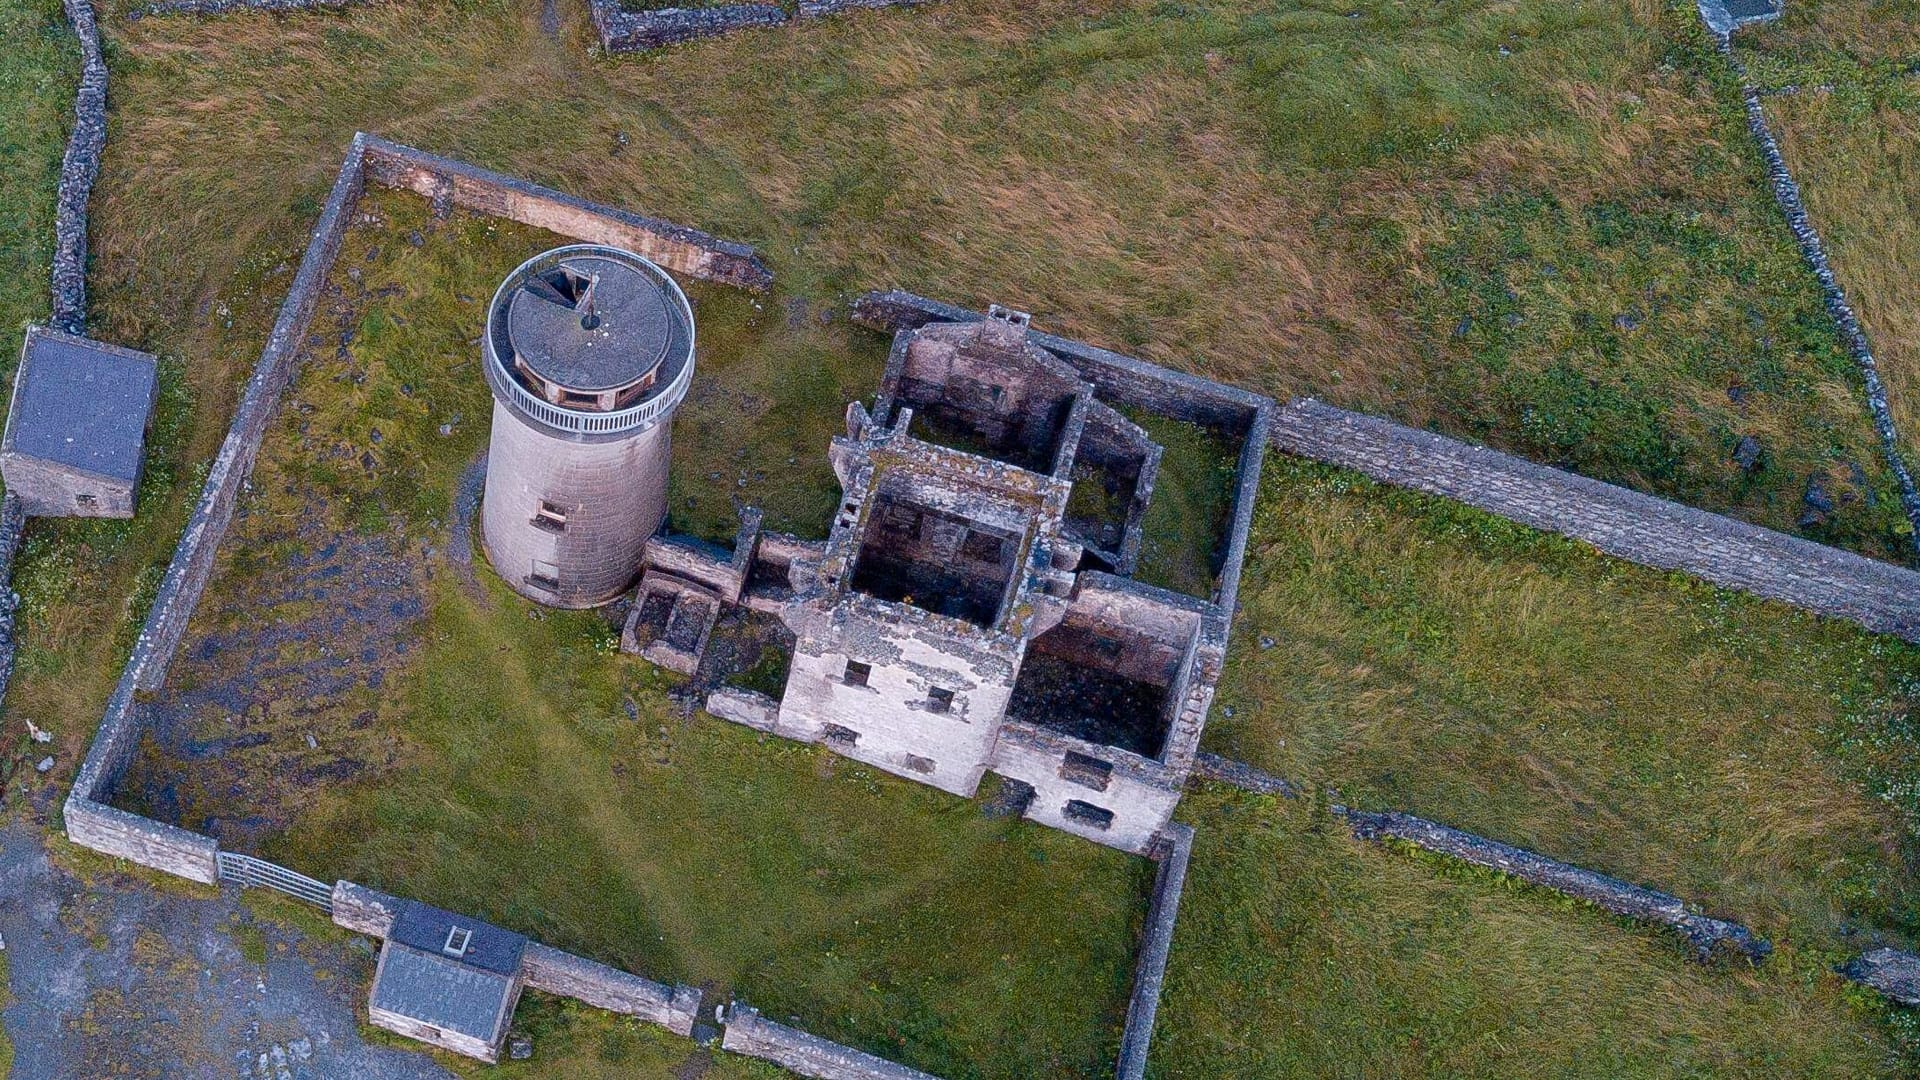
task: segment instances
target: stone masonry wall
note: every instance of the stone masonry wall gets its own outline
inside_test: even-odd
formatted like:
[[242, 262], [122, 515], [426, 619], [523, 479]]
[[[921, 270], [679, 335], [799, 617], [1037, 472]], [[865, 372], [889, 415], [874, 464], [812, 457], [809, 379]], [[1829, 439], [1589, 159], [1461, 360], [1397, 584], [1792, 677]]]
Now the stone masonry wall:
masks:
[[1359, 471], [1381, 482], [1447, 497], [1529, 526], [1582, 540], [1611, 555], [1657, 568], [1681, 570], [1715, 584], [1790, 603], [1820, 614], [1848, 619], [1874, 630], [1920, 642], [1920, 573], [1449, 438], [1303, 398], [1276, 411], [1273, 428], [1274, 447], [1285, 452]]
[[1335, 807], [1334, 812], [1345, 817], [1356, 837], [1373, 840], [1398, 840], [1500, 872], [1593, 903], [1613, 913], [1639, 920], [1665, 924], [1684, 934], [1703, 958], [1724, 944], [1758, 962], [1771, 953], [1771, 946], [1742, 925], [1691, 913], [1679, 898], [1442, 825], [1401, 812], [1370, 813]]
[[197, 882], [216, 885], [218, 878], [216, 841], [210, 838], [87, 799], [69, 798], [64, 810], [65, 831], [72, 841], [84, 847]]
[[52, 324], [57, 328], [76, 335], [85, 334], [86, 313], [87, 207], [105, 143], [108, 75], [90, 0], [65, 0], [65, 10], [80, 44], [82, 66], [75, 106], [74, 126], [63, 157], [57, 192], [56, 239], [52, 270]]
[[772, 3], [738, 3], [696, 8], [666, 8], [649, 11], [626, 11], [617, 0], [591, 0], [590, 14], [604, 50], [610, 53], [642, 52], [690, 40], [721, 35], [749, 27], [785, 24], [789, 18], [780, 5]]
[[690, 1036], [700, 1007], [702, 992], [690, 987], [665, 985], [537, 943], [529, 943], [524, 956], [524, 971], [527, 987], [579, 1000], [595, 1007], [647, 1020], [683, 1036]]
[[1116, 1072], [1117, 1080], [1143, 1080], [1173, 934], [1191, 853], [1194, 829], [1178, 822], [1168, 824], [1155, 851], [1159, 866], [1138, 958]]
[[23, 504], [17, 496], [10, 492], [0, 497], [0, 701], [4, 701], [13, 669], [17, 643], [16, 628], [16, 615], [19, 599], [11, 587], [13, 567], [24, 533], [26, 515]]
[[1883, 454], [1896, 479], [1904, 509], [1912, 526], [1915, 550], [1920, 553], [1920, 495], [1906, 461], [1871, 346], [1829, 262], [1825, 247], [1806, 209], [1799, 188], [1788, 169], [1768, 122], [1758, 90], [1753, 86], [1742, 63], [1735, 57], [1726, 31], [1715, 30], [1718, 47], [1741, 80], [1743, 102], [1749, 131], [1760, 150], [1771, 188], [1803, 256], [1821, 284], [1825, 305], [1862, 377], [1870, 415], [1882, 444]]
[[590, 202], [551, 189], [372, 136], [365, 136], [368, 178], [377, 183], [414, 191], [441, 206], [454, 205], [551, 231], [585, 242], [598, 243], [628, 249], [678, 273], [763, 292], [772, 284], [772, 274], [752, 247], [720, 239], [701, 231]]
[[806, 1033], [765, 1019], [754, 1008], [736, 1003], [729, 1007], [721, 1046], [725, 1050], [773, 1062], [801, 1076], [827, 1080], [939, 1080], [931, 1075]]

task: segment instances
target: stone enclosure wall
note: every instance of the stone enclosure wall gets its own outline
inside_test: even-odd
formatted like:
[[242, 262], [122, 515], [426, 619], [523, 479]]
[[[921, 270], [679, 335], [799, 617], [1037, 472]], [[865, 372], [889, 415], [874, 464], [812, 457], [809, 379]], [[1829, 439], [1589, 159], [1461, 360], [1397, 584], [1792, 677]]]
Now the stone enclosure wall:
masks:
[[939, 1080], [931, 1075], [806, 1033], [765, 1019], [754, 1008], [736, 1003], [729, 1007], [721, 1047], [727, 1051], [771, 1061], [796, 1074], [821, 1080]]
[[105, 145], [108, 74], [90, 0], [65, 0], [65, 10], [79, 42], [82, 65], [74, 112], [74, 126], [64, 153], [58, 185], [53, 266], [51, 320], [56, 329], [84, 336], [86, 317], [87, 206]]
[[[640, 11], [626, 11], [618, 0], [590, 0], [590, 16], [606, 53], [642, 52], [695, 39], [716, 36], [751, 27], [781, 25], [791, 21], [781, 4], [768, 2], [745, 2], [703, 7], [669, 7]], [[795, 17], [801, 19], [822, 17], [856, 9], [875, 9], [898, 6], [913, 6], [919, 0], [798, 0]]]
[[1396, 840], [1507, 874], [1527, 882], [1595, 904], [1608, 911], [1637, 920], [1667, 925], [1682, 933], [1703, 959], [1722, 947], [1730, 948], [1757, 962], [1771, 954], [1771, 945], [1741, 925], [1690, 912], [1681, 899], [1517, 848], [1399, 812], [1370, 813], [1335, 806], [1334, 813], [1344, 816], [1356, 837], [1372, 840]]
[[1528, 526], [1582, 540], [1613, 556], [1656, 568], [1684, 571], [1709, 582], [1782, 601], [1824, 615], [1852, 620], [1872, 630], [1920, 642], [1920, 573], [1435, 434], [1305, 399], [1286, 405], [1273, 416], [1273, 444], [1284, 452], [1356, 470], [1384, 483], [1444, 496]]
[[1116, 1071], [1117, 1080], [1143, 1080], [1174, 931], [1190, 858], [1194, 832], [1190, 826], [1172, 822], [1164, 832], [1154, 854], [1159, 864], [1138, 959]]
[[1761, 97], [1731, 47], [1728, 28], [1717, 27], [1709, 20], [1720, 50], [1740, 79], [1747, 125], [1765, 164], [1770, 186], [1803, 257], [1820, 282], [1825, 306], [1861, 375], [1870, 416], [1881, 441], [1884, 456], [1897, 481], [1903, 508], [1913, 529], [1912, 538], [1916, 553], [1920, 553], [1920, 496], [1903, 452], [1872, 348], [1827, 257], [1826, 251], [1767, 121]]

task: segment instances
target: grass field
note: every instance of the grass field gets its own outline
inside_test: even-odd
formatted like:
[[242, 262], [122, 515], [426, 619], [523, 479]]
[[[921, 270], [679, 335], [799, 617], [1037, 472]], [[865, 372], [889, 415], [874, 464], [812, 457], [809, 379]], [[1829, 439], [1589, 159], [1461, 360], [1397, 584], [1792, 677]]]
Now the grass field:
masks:
[[1679, 1078], [1854, 1077], [1911, 1075], [1885, 1006], [1818, 970], [1823, 956], [1796, 955], [1791, 946], [1762, 968], [1697, 965], [1675, 940], [1547, 893], [1515, 888], [1494, 876], [1356, 842], [1317, 808], [1208, 788], [1189, 794], [1180, 813], [1197, 828], [1196, 846], [1154, 1044], [1154, 1078], [1253, 1080], [1274, 1077]]
[[1351, 474], [1280, 458], [1270, 466], [1251, 541], [1234, 648], [1206, 742], [1299, 781], [1333, 786], [1353, 805], [1410, 811], [1669, 891], [1807, 949], [1846, 951], [1883, 934], [1905, 943], [1916, 939], [1915, 823], [1920, 823], [1920, 735], [1911, 709], [1920, 696], [1920, 649], [1615, 560], [1438, 499], [1381, 488]]
[[[8, 43], [0, 53], [0, 372], [10, 373], [17, 360], [25, 324], [46, 319], [49, 304], [47, 269], [52, 255], [57, 177], [78, 69], [78, 50], [62, 19], [58, 3], [35, 0], [0, 0], [0, 38]], [[0, 787], [4, 787], [27, 754], [22, 748], [24, 732], [0, 727]]]
[[[271, 19], [114, 21], [117, 124], [96, 214], [102, 313], [116, 334], [194, 354], [204, 410], [221, 416], [277, 287], [260, 293], [261, 272], [291, 258], [352, 130], [363, 128], [760, 244], [791, 295], [825, 307], [855, 288], [900, 285], [975, 304], [993, 298], [1038, 312], [1043, 325], [1278, 394], [1313, 392], [1792, 529], [1808, 474], [1821, 473], [1843, 504], [1814, 534], [1871, 551], [1890, 550], [1899, 526], [1877, 458], [1853, 380], [1764, 187], [1714, 59], [1689, 15], [1643, 0], [1536, 0], [1522, 7], [1462, 2], [1417, 11], [1389, 3], [1119, 3], [1092, 14], [1059, 0], [1008, 13], [981, 0], [754, 32], [638, 60], [591, 60], [578, 9], [556, 40], [541, 33], [534, 7], [481, 2], [422, 11], [394, 6]], [[1751, 475], [1729, 460], [1736, 441], [1751, 433], [1767, 450]]]
[[[817, 533], [834, 497], [821, 450], [846, 400], [870, 394], [885, 343], [845, 328], [844, 299], [869, 286], [1035, 310], [1040, 325], [1276, 394], [1309, 392], [1792, 530], [1811, 474], [1839, 504], [1809, 535], [1883, 555], [1903, 528], [1848, 364], [1765, 189], [1725, 77], [1686, 7], [1627, 0], [1072, 5], [963, 1], [758, 32], [639, 59], [592, 58], [577, 4], [549, 39], [534, 5], [469, 1], [266, 18], [107, 20], [115, 113], [93, 224], [97, 332], [167, 357], [167, 399], [136, 523], [35, 525], [19, 576], [27, 635], [9, 711], [55, 729], [63, 776], [79, 756], [268, 326], [352, 131], [363, 129], [760, 245], [780, 280], [771, 298], [699, 289], [704, 378], [675, 433], [674, 524], [719, 540], [742, 500], [767, 506], [772, 527]], [[1269, 477], [1211, 745], [1370, 806], [1406, 808], [1688, 896], [1771, 935], [1782, 951], [1762, 972], [1692, 967], [1668, 938], [1484, 878], [1351, 843], [1316, 810], [1206, 793], [1183, 811], [1202, 831], [1155, 1055], [1154, 1075], [1892, 1075], [1910, 1017], [1839, 989], [1826, 966], [1876, 939], [1913, 942], [1913, 651], [1615, 563], [1457, 509], [1284, 462]], [[823, 755], [680, 712], [670, 681], [606, 652], [612, 628], [592, 615], [542, 616], [447, 555], [452, 484], [485, 438], [473, 323], [497, 276], [549, 238], [461, 218], [433, 224], [410, 199], [377, 195], [340, 268], [361, 277], [315, 324], [328, 340], [292, 397], [195, 635], [243, 637], [249, 622], [331, 633], [315, 600], [276, 588], [294, 559], [373, 575], [420, 607], [337, 635], [374, 646], [366, 681], [311, 694], [310, 636], [181, 662], [172, 691], [206, 694], [243, 673], [273, 700], [191, 714], [187, 732], [239, 765], [197, 784], [169, 746], [151, 746], [130, 782], [143, 804], [289, 862], [470, 910], [649, 974], [734, 989], [775, 1016], [954, 1078], [1108, 1073], [1146, 868]], [[51, 4], [15, 5], [0, 72], [26, 71], [32, 121], [1, 120], [0, 253], [26, 252], [9, 288], [34, 312], [72, 57]], [[666, 1051], [619, 1025], [535, 1000], [529, 1014], [563, 1075], [660, 1073]], [[1192, 439], [1192, 464], [1159, 511], [1149, 575], [1202, 583], [1200, 527], [1218, 510], [1217, 454]], [[1752, 474], [1729, 461], [1743, 434], [1766, 449]]]
[[[1148, 869], [1144, 862], [1041, 828], [983, 817], [977, 805], [680, 709], [673, 680], [611, 648], [616, 629], [601, 612], [545, 612], [513, 596], [483, 564], [452, 561], [454, 485], [486, 439], [487, 392], [471, 346], [491, 284], [554, 236], [464, 216], [436, 223], [416, 196], [372, 193], [342, 248], [310, 353], [255, 468], [255, 495], [243, 504], [160, 708], [157, 735], [121, 789], [138, 807], [296, 866], [478, 914], [640, 973], [734, 992], [776, 1017], [948, 1076], [1092, 1075], [1114, 1055]], [[718, 290], [697, 289], [704, 391], [677, 419], [680, 473], [739, 468], [748, 486], [712, 485], [758, 498], [758, 486], [801, 490], [821, 468], [827, 434], [843, 413], [836, 370], [870, 388], [877, 376], [879, 335], [780, 316], [781, 297], [728, 307]], [[794, 356], [823, 372], [817, 403], [790, 387], [756, 407], [745, 403], [765, 366]], [[826, 521], [836, 490], [794, 503]]]
[[1906, 301], [1920, 282], [1920, 257], [1915, 254], [1916, 221], [1920, 221], [1920, 159], [1914, 148], [1920, 105], [1910, 70], [1920, 54], [1920, 10], [1909, 4], [1870, 4], [1840, 0], [1791, 5], [1779, 23], [1742, 32], [1735, 44], [1759, 86], [1770, 93], [1766, 109], [1836, 270], [1872, 340], [1897, 422], [1911, 452], [1920, 418], [1920, 326]]

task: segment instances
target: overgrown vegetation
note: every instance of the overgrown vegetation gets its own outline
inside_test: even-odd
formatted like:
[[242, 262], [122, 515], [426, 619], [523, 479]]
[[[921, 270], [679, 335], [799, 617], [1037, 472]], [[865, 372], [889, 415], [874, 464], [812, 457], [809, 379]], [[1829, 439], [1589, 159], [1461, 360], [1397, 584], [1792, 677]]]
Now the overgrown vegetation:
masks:
[[1887, 938], [1910, 943], [1915, 936], [1917, 792], [1912, 779], [1920, 765], [1920, 650], [1852, 627], [1627, 564], [1440, 499], [1382, 488], [1352, 474], [1281, 458], [1271, 464], [1251, 543], [1240, 621], [1207, 744], [1303, 782], [1335, 787], [1350, 805], [1407, 810], [1683, 896], [1770, 936], [1838, 954]]
[[1920, 129], [1920, 98], [1913, 77], [1920, 54], [1920, 12], [1910, 4], [1871, 4], [1850, 0], [1819, 0], [1788, 6], [1779, 24], [1741, 31], [1736, 48], [1766, 97], [1767, 113], [1837, 273], [1870, 337], [1897, 423], [1910, 449], [1920, 420], [1920, 323], [1908, 301], [1920, 280], [1920, 224], [1920, 157], [1915, 154], [1915, 132]]
[[776, 1067], [739, 1056], [694, 1048], [684, 1039], [652, 1025], [535, 992], [526, 993], [516, 1013], [515, 1027], [533, 1038], [536, 1050], [533, 1059], [487, 1067], [452, 1055], [440, 1055], [442, 1062], [458, 1075], [481, 1080], [649, 1080], [694, 1076], [704, 1080], [782, 1080], [791, 1075]]
[[[78, 71], [78, 50], [64, 23], [57, 0], [0, 0], [0, 38], [8, 43], [0, 52], [0, 374], [10, 374], [17, 361], [26, 324], [46, 318], [49, 304], [46, 269], [51, 259], [58, 173]], [[21, 749], [24, 733], [9, 726], [0, 730], [0, 789], [4, 787], [27, 753]]]
[[1176, 933], [1149, 1076], [1243, 1080], [1283, 1076], [1648, 1077], [1852, 1077], [1901, 1074], [1898, 1044], [1880, 1020], [1889, 1008], [1822, 971], [1830, 956], [1787, 940], [1764, 967], [1696, 964], [1678, 940], [1483, 871], [1413, 857], [1356, 841], [1319, 806], [1248, 796], [1209, 786], [1188, 794], [1180, 815], [1197, 828], [1195, 855]]
[[[1383, 0], [1348, 5], [1250, 0], [1179, 6], [1132, 0], [1090, 16], [1063, 0], [1020, 8], [965, 0], [928, 11], [884, 13], [741, 34], [637, 60], [589, 60], [584, 11], [567, 7], [558, 39], [540, 32], [536, 11], [486, 2], [420, 11], [384, 6], [270, 20], [112, 20], [120, 123], [97, 211], [101, 308], [122, 338], [190, 341], [208, 388], [227, 388], [253, 351], [200, 311], [225, 302], [244, 330], [260, 270], [290, 259], [352, 131], [363, 128], [760, 244], [791, 295], [820, 308], [856, 288], [902, 285], [965, 302], [999, 299], [1038, 312], [1041, 324], [1281, 395], [1307, 392], [1498, 443], [1780, 527], [1795, 528], [1808, 475], [1853, 496], [1815, 535], [1884, 553], [1901, 522], [1887, 491], [1853, 373], [1827, 337], [1813, 278], [1800, 266], [1694, 14], [1646, 0], [1459, 3], [1415, 10]], [[1744, 435], [1766, 444], [1752, 473], [1731, 461]]]
[[[881, 348], [843, 330], [842, 301], [869, 286], [1034, 309], [1042, 326], [1279, 395], [1314, 393], [1792, 530], [1810, 476], [1835, 500], [1811, 535], [1885, 555], [1903, 528], [1858, 397], [1690, 8], [1650, 0], [1320, 4], [1319, 0], [1019, 5], [970, 0], [740, 35], [633, 61], [590, 58], [583, 10], [567, 3], [557, 40], [527, 5], [479, 1], [278, 17], [107, 21], [114, 80], [113, 144], [94, 204], [96, 324], [106, 338], [184, 358], [161, 462], [210, 458], [353, 130], [364, 129], [760, 245], [781, 281], [771, 301], [699, 292], [703, 369], [677, 432], [674, 525], [718, 541], [732, 535], [736, 500], [768, 506], [771, 526], [819, 534], [834, 497], [822, 450], [845, 401], [871, 393]], [[1469, 513], [1284, 465], [1271, 478], [1212, 744], [1365, 804], [1404, 807], [1683, 894], [1775, 936], [1781, 962], [1758, 973], [1694, 969], [1655, 935], [1350, 843], [1311, 813], [1209, 794], [1186, 811], [1203, 829], [1153, 1068], [1161, 1077], [1409, 1072], [1844, 1075], [1893, 1070], [1883, 1010], [1839, 993], [1823, 967], [1876, 936], [1911, 943], [1911, 650], [1605, 560]], [[329, 336], [279, 428], [195, 634], [312, 620], [325, 606], [271, 594], [275, 571], [317, 550], [302, 526], [366, 542], [421, 610], [338, 698], [278, 692], [295, 676], [263, 664], [259, 710], [192, 716], [194, 738], [265, 735], [229, 750], [248, 785], [205, 784], [151, 745], [138, 797], [291, 863], [465, 908], [638, 970], [737, 990], [773, 1015], [949, 1076], [1099, 1075], [1109, 1070], [1143, 868], [1068, 837], [980, 819], [973, 807], [814, 752], [678, 713], [670, 681], [608, 654], [613, 627], [593, 615], [546, 616], [445, 559], [451, 485], [485, 439], [473, 322], [496, 277], [545, 239], [374, 198], [390, 229], [340, 263], [402, 290], [317, 327]], [[164, 468], [135, 525], [36, 527], [21, 573], [29, 634], [9, 710], [57, 730], [63, 773], [78, 756], [200, 478]], [[1168, 484], [1155, 540], [1198, 591], [1210, 581], [1213, 469]], [[529, 1003], [574, 1076], [611, 1066], [609, 1023]], [[64, 55], [28, 139], [0, 138], [0, 167], [57, 161]], [[5, 185], [0, 207], [43, 206], [0, 234], [47, 244], [51, 180]], [[0, 63], [64, 47], [52, 3], [12, 9], [37, 45]], [[217, 659], [176, 669], [175, 692], [226, 677]], [[8, 279], [34, 304], [44, 255]], [[1744, 436], [1763, 446], [1750, 470], [1731, 460]]]
[[[122, 789], [137, 806], [291, 865], [474, 913], [648, 976], [732, 991], [776, 1017], [944, 1075], [1003, 1077], [1094, 1074], [1114, 1055], [1148, 869], [1142, 861], [1046, 829], [984, 817], [974, 804], [681, 709], [672, 679], [611, 649], [615, 628], [601, 612], [547, 612], [514, 597], [476, 554], [468, 567], [444, 554], [459, 538], [451, 510], [458, 475], [486, 442], [486, 425], [452, 417], [485, 417], [488, 392], [476, 369], [474, 339], [490, 285], [552, 236], [468, 217], [435, 223], [416, 197], [374, 192], [344, 246], [312, 351], [267, 442], [167, 691], [155, 702], [156, 733]], [[680, 453], [733, 461], [732, 448], [757, 440], [756, 415], [778, 431], [755, 452], [773, 474], [749, 482], [798, 486], [815, 471], [781, 466], [788, 440], [806, 438], [806, 417], [745, 409], [731, 394], [730, 372], [772, 379], [761, 363], [814, 364], [809, 351], [764, 351], [764, 339], [843, 334], [806, 320], [789, 329], [729, 333], [712, 294], [703, 292], [702, 368], [714, 389], [680, 417]], [[354, 638], [333, 624], [341, 617], [390, 632]], [[350, 670], [312, 665], [318, 649], [352, 660]], [[709, 408], [729, 426], [709, 433], [693, 418]], [[693, 455], [680, 470], [699, 476], [709, 461]]]

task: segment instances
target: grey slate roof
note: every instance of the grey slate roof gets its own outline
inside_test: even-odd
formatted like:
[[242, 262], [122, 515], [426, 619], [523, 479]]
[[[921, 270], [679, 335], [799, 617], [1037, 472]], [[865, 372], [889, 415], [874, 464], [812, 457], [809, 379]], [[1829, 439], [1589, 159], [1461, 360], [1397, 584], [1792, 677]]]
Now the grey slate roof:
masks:
[[389, 935], [390, 940], [437, 956], [441, 955], [450, 930], [456, 926], [470, 931], [472, 935], [464, 957], [448, 959], [465, 965], [505, 976], [517, 975], [527, 940], [525, 936], [417, 901], [407, 901], [399, 911]]
[[41, 327], [28, 329], [1, 449], [132, 484], [139, 478], [146, 424], [154, 403], [157, 385], [154, 356]]
[[514, 977], [471, 967], [437, 952], [430, 953], [390, 940], [385, 948], [370, 998], [370, 1008], [415, 1020], [497, 1046], [510, 1019], [506, 1011], [513, 995]]
[[[408, 901], [399, 908], [385, 947], [369, 1003], [373, 1009], [400, 1015], [497, 1045], [510, 1019], [508, 1013], [527, 940], [524, 936], [416, 901]], [[458, 927], [471, 933], [465, 954], [456, 957], [445, 952], [450, 930]]]

